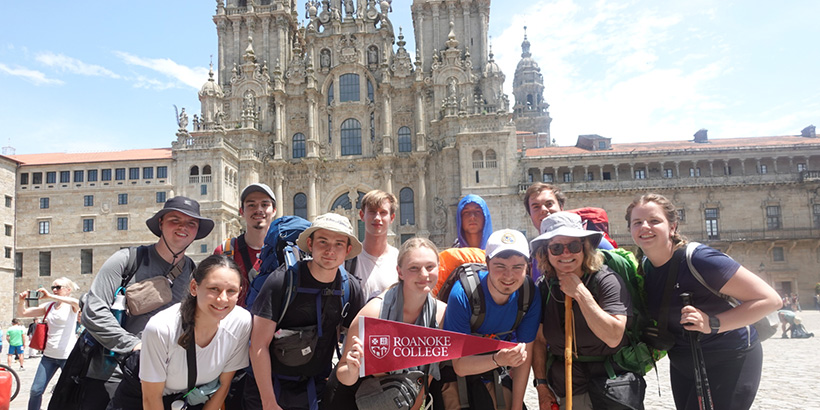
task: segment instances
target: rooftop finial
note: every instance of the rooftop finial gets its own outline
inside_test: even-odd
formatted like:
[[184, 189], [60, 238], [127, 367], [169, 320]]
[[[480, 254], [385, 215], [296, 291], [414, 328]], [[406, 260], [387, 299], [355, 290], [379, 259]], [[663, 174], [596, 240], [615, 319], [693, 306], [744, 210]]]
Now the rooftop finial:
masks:
[[524, 26], [524, 40], [522, 43], [522, 52], [521, 57], [523, 58], [527, 58], [531, 57], [530, 48], [530, 42], [528, 41], [526, 32], [527, 28], [528, 27]]

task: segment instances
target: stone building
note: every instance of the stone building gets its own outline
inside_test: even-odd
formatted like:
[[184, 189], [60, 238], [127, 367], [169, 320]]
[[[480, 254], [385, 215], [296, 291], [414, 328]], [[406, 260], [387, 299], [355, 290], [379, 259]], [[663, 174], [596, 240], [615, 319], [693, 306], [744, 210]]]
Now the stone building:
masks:
[[[4, 198], [4, 203], [0, 210], [0, 222], [4, 227], [4, 234], [0, 238], [0, 246], [3, 250], [2, 258], [0, 258], [0, 283], [9, 284], [14, 283], [15, 262], [14, 255], [16, 223], [15, 219], [16, 199], [16, 171], [18, 162], [4, 155], [0, 155], [0, 191]], [[14, 286], [4, 286], [0, 303], [0, 328], [6, 329], [10, 324], [15, 308]]]
[[50, 286], [55, 277], [68, 276], [80, 286], [80, 292], [87, 291], [94, 276], [108, 257], [122, 247], [154, 243], [158, 239], [145, 227], [145, 220], [152, 216], [174, 192], [176, 171], [173, 166], [170, 148], [161, 148], [99, 153], [67, 154], [37, 154], [12, 156], [19, 164], [17, 168], [15, 246], [15, 289], [19, 291], [36, 289], [41, 286]]
[[[725, 251], [783, 291], [798, 291], [807, 302], [820, 275], [816, 267], [820, 259], [820, 142], [811, 126], [802, 135], [710, 140], [702, 129], [692, 141], [661, 141], [639, 144], [618, 144], [600, 135], [581, 135], [575, 147], [553, 146], [544, 81], [524, 33], [521, 58], [513, 77], [512, 104], [502, 88], [505, 77], [495, 62], [488, 39], [490, 0], [413, 0], [411, 5], [416, 51], [411, 59], [402, 31], [393, 28], [389, 1], [341, 0], [307, 1], [302, 25], [295, 0], [218, 0], [214, 20], [218, 35], [218, 59], [198, 94], [202, 106], [191, 118], [183, 109], [171, 148], [88, 155], [55, 154], [59, 162], [15, 156], [22, 163], [17, 172], [17, 254], [22, 254], [22, 277], [15, 278], [17, 290], [40, 284], [42, 253], [52, 253], [51, 276], [69, 275], [84, 285], [108, 255], [121, 246], [155, 241], [142, 222], [161, 207], [158, 194], [190, 196], [201, 203], [203, 213], [217, 222], [212, 235], [194, 243], [187, 253], [199, 261], [225, 238], [240, 234], [239, 191], [247, 184], [259, 181], [271, 185], [277, 198], [277, 215], [296, 214], [310, 219], [327, 211], [347, 215], [360, 237], [365, 233], [356, 209], [362, 195], [375, 187], [395, 193], [401, 205], [390, 235], [395, 245], [414, 235], [428, 237], [444, 248], [456, 238], [455, 213], [458, 200], [468, 193], [481, 195], [488, 203], [495, 228], [515, 228], [534, 238], [536, 234], [521, 204], [523, 192], [532, 181], [553, 182], [569, 195], [568, 207], [599, 206], [610, 214], [612, 236], [623, 246], [632, 245], [622, 215], [634, 195], [654, 190], [670, 197], [682, 210], [684, 234]], [[123, 169], [129, 177], [107, 186], [70, 180], [78, 171]], [[68, 182], [33, 186], [34, 173], [60, 175], [68, 171]], [[116, 230], [118, 218], [128, 218], [130, 233]], [[60, 207], [38, 208], [44, 196]], [[98, 197], [90, 208], [81, 202], [88, 194]], [[87, 219], [94, 220], [94, 232], [82, 232]], [[116, 205], [120, 194], [129, 194], [128, 205]], [[50, 223], [49, 234], [40, 234], [41, 221]], [[91, 272], [82, 258], [91, 249]], [[152, 178], [144, 178], [144, 168], [154, 169]], [[161, 180], [158, 167], [167, 168]]]

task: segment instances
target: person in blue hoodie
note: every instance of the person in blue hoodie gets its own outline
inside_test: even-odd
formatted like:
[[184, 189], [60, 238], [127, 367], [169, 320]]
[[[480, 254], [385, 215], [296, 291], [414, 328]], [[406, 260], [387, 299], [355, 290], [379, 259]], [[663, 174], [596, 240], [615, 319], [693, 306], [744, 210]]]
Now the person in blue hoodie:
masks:
[[471, 247], [485, 249], [489, 237], [493, 231], [489, 210], [485, 201], [479, 195], [469, 194], [459, 201], [456, 216], [457, 238], [453, 246], [458, 248]]

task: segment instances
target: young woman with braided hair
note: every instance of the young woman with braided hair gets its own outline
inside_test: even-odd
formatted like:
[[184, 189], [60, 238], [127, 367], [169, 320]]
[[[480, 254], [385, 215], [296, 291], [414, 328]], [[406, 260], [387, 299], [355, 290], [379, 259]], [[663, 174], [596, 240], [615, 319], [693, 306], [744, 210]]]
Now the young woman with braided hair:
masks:
[[251, 316], [249, 312], [236, 305], [241, 288], [241, 277], [237, 266], [233, 259], [222, 255], [212, 255], [201, 262], [193, 272], [188, 295], [181, 302], [158, 313], [150, 319], [142, 335], [142, 348], [139, 360], [139, 378], [141, 382], [141, 400], [136, 399], [133, 390], [125, 393], [123, 381], [108, 409], [122, 409], [141, 408], [153, 410], [168, 409], [175, 396], [188, 391], [189, 366], [188, 351], [191, 341], [195, 342], [196, 370], [196, 386], [206, 393], [210, 393], [210, 397], [203, 397], [199, 394], [189, 394], [185, 399], [188, 403], [188, 409], [218, 409], [223, 405], [235, 371], [248, 366], [248, 346], [251, 328]]

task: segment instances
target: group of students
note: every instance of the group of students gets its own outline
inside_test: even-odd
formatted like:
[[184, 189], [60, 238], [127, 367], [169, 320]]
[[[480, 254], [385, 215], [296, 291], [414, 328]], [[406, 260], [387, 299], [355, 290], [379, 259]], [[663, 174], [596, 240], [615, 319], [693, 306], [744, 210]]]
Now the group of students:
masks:
[[[449, 273], [439, 270], [445, 254], [426, 238], [409, 238], [398, 251], [387, 244], [387, 235], [397, 207], [394, 195], [376, 190], [363, 196], [359, 215], [365, 226], [365, 243], [359, 242], [347, 217], [332, 213], [318, 216], [297, 238], [296, 245], [312, 257], [290, 266], [286, 262], [268, 276], [251, 306], [244, 306], [246, 293], [261, 264], [259, 253], [275, 213], [276, 199], [268, 186], [254, 183], [241, 191], [240, 212], [248, 227], [244, 235], [226, 242], [196, 267], [183, 251], [195, 240], [208, 236], [214, 222], [200, 215], [198, 202], [184, 197], [171, 198], [146, 224], [159, 239], [155, 245], [121, 250], [107, 260], [94, 280], [81, 313], [87, 333], [78, 344], [97, 347], [79, 377], [60, 379], [60, 384], [81, 383], [84, 392], [78, 403], [82, 409], [167, 408], [184, 403], [190, 408], [303, 409], [365, 407], [358, 390], [368, 378], [358, 377], [366, 342], [357, 336], [362, 317], [373, 317], [515, 342], [514, 346], [485, 354], [455, 358], [451, 362], [393, 372], [401, 374], [421, 374], [422, 389], [410, 389], [413, 396], [396, 407], [419, 409], [423, 402], [439, 410], [459, 407], [522, 409], [531, 368], [541, 408], [565, 407], [567, 392], [564, 385], [565, 297], [573, 298], [574, 351], [580, 357], [609, 357], [629, 342], [625, 330], [632, 320], [631, 297], [619, 275], [605, 265], [602, 250], [614, 247], [606, 234], [587, 228], [578, 214], [562, 211], [567, 198], [553, 185], [536, 183], [525, 192], [524, 207], [540, 233], [531, 243], [520, 231], [505, 229], [493, 231], [487, 203], [475, 194], [464, 197], [457, 207], [457, 247], [473, 247], [486, 267], [450, 282], [447, 298], [436, 294]], [[652, 320], [664, 314], [675, 343], [669, 350], [673, 396], [678, 409], [697, 409], [697, 397], [686, 331], [699, 333], [716, 409], [748, 409], [755, 398], [762, 365], [762, 349], [751, 324], [781, 306], [777, 293], [758, 277], [722, 253], [701, 244], [690, 257], [681, 257], [687, 241], [679, 234], [676, 207], [663, 196], [648, 193], [635, 199], [625, 211], [645, 280], [646, 300]], [[630, 408], [598, 396], [597, 381], [628, 373], [616, 364], [598, 360], [572, 362], [572, 402], [575, 409]], [[123, 289], [155, 277], [166, 277], [171, 297], [144, 313], [132, 308], [120, 322], [118, 305]], [[709, 286], [744, 303], [734, 308], [694, 279], [689, 266], [699, 270]], [[662, 297], [670, 275], [677, 292], [691, 292], [693, 305]], [[348, 331], [336, 366], [332, 361], [343, 331]], [[636, 406], [642, 409], [643, 388]], [[640, 374], [632, 379], [645, 386]]]

